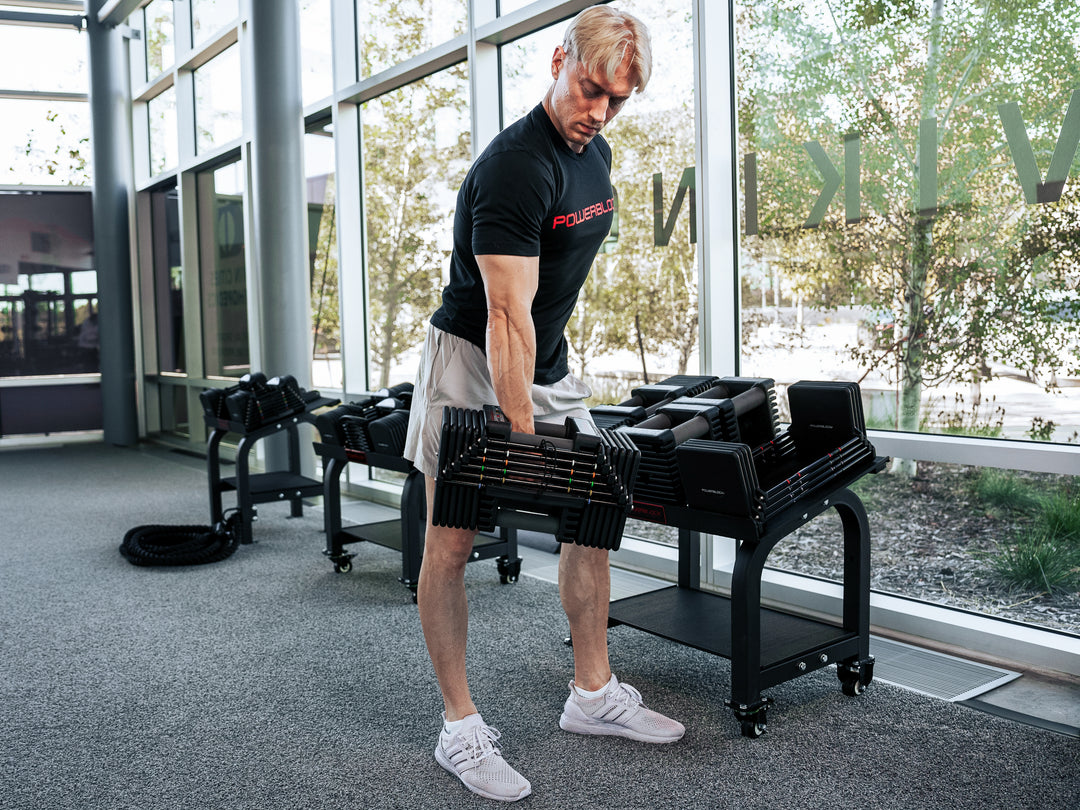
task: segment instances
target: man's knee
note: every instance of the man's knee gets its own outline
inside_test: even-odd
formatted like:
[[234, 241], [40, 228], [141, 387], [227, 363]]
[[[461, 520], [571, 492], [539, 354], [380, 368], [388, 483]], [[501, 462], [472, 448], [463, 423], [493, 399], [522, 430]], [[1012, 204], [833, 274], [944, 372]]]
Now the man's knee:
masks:
[[473, 530], [429, 525], [426, 527], [424, 561], [430, 565], [437, 565], [442, 568], [463, 568], [470, 558], [476, 534]]
[[560, 555], [574, 567], [604, 568], [608, 567], [609, 555], [608, 549], [582, 546], [575, 543], [565, 543], [560, 550]]

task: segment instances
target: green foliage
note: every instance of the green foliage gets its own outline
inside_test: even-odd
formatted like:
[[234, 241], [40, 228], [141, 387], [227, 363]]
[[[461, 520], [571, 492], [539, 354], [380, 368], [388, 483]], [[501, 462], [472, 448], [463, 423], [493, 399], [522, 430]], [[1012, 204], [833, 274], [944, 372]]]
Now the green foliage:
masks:
[[972, 487], [974, 494], [989, 507], [999, 510], [1014, 511], [1030, 511], [1036, 508], [1040, 502], [1038, 495], [1029, 485], [1013, 473], [993, 468], [982, 468], [974, 481]]
[[1042, 500], [1037, 522], [1038, 527], [1051, 539], [1071, 543], [1080, 549], [1080, 496], [1074, 492], [1059, 492], [1046, 497]]
[[1080, 587], [1080, 544], [1056, 539], [1037, 531], [1024, 533], [1016, 543], [1003, 546], [992, 560], [992, 568], [999, 578], [1006, 583], [1017, 588], [1051, 593], [1057, 590], [1070, 590]]
[[[685, 199], [668, 247], [654, 245], [652, 173], [663, 172], [665, 213], [684, 169], [694, 166], [694, 109], [689, 93], [672, 93], [657, 78], [672, 67], [671, 59], [664, 61], [642, 100], [635, 98], [604, 133], [613, 151], [612, 182], [618, 196], [618, 236], [597, 259], [566, 330], [571, 368], [594, 384], [589, 365], [598, 356], [633, 349], [642, 359], [641, 376], [659, 373], [644, 358], [661, 354], [676, 372], [684, 372], [698, 339], [696, 246], [690, 242], [687, 225], [691, 221], [689, 199]], [[365, 242], [367, 254], [372, 385], [383, 385], [394, 361], [419, 343], [421, 326], [437, 305], [449, 251], [453, 197], [469, 164], [467, 66], [460, 65], [368, 102], [362, 108], [363, 129]], [[372, 18], [360, 44], [361, 73], [368, 76], [422, 49], [443, 6], [434, 0], [392, 0], [363, 4]], [[536, 72], [547, 76], [547, 62], [561, 33], [552, 31], [526, 64], [518, 65], [512, 52], [503, 56], [507, 106], [531, 108], [540, 98], [522, 104], [511, 89]], [[673, 21], [660, 11], [664, 3], [635, 3], [628, 9], [650, 21], [655, 34], [672, 25], [678, 33], [690, 33], [689, 18]], [[456, 116], [461, 137], [451, 146], [439, 139]], [[614, 400], [625, 399], [625, 389]]]
[[455, 13], [458, 3], [449, 3], [444, 0], [361, 0], [357, 4], [360, 34], [359, 43], [361, 77], [368, 77], [420, 53], [450, 37], [463, 33], [465, 12]]
[[[1076, 366], [1075, 334], [1051, 323], [1047, 291], [1074, 289], [1080, 213], [1079, 149], [1061, 200], [1037, 205], [1025, 204], [997, 109], [1012, 101], [1020, 106], [1040, 171], [1046, 172], [1071, 94], [1080, 84], [1080, 5], [1043, 0], [1020, 3], [916, 3], [909, 0], [759, 0], [738, 14], [740, 152], [758, 155], [759, 234], [745, 238], [743, 248], [760, 263], [774, 266], [798, 287], [811, 307], [828, 308], [840, 301], [896, 313], [895, 341], [853, 348], [852, 357], [862, 368], [876, 369], [901, 390], [900, 429], [917, 430], [923, 388], [940, 383], [977, 382], [989, 374], [988, 358], [1004, 358], [1051, 387], [1054, 371]], [[802, 227], [822, 186], [822, 176], [802, 144], [817, 140], [840, 172], [844, 173], [844, 136], [859, 133], [861, 221], [845, 222], [843, 192], [837, 193], [820, 228]], [[920, 154], [920, 121], [936, 119], [937, 208], [922, 209], [920, 192], [927, 156]], [[965, 419], [945, 426], [970, 432]]]
[[31, 128], [26, 136], [27, 140], [21, 151], [27, 159], [26, 166], [9, 165], [9, 173], [27, 172], [32, 176], [27, 178], [31, 183], [33, 176], [47, 176], [52, 183], [62, 178], [68, 185], [91, 185], [89, 160], [90, 146], [90, 137], [77, 138], [69, 130], [64, 118], [59, 112], [49, 109], [42, 124]]
[[927, 431], [934, 429], [938, 432], [948, 435], [974, 436], [988, 438], [996, 438], [1002, 435], [1005, 413], [1004, 409], [996, 403], [996, 397], [974, 402], [971, 406], [967, 406], [963, 394], [955, 393], [952, 409], [942, 408], [933, 419], [924, 417], [920, 425], [920, 430]]
[[311, 304], [313, 315], [313, 357], [341, 351], [339, 291], [339, 272], [336, 247], [335, 225], [336, 221], [335, 182], [332, 175], [328, 179], [324, 199], [321, 206], [315, 206], [316, 212], [308, 215], [312, 220], [317, 213], [318, 218], [314, 225], [314, 250], [311, 257], [310, 278]]
[[173, 42], [174, 30], [173, 7], [171, 2], [152, 2], [145, 7], [145, 16], [146, 30], [142, 32], [146, 42], [147, 78], [154, 78], [173, 63]]
[[[371, 377], [368, 384], [374, 388], [389, 385], [391, 369], [402, 356], [420, 344], [427, 319], [437, 306], [442, 286], [442, 272], [448, 261], [454, 195], [463, 178], [470, 158], [467, 79], [464, 65], [457, 65], [367, 102], [362, 107], [365, 236]], [[395, 34], [384, 42], [366, 41], [364, 51], [365, 69], [388, 63], [399, 56], [398, 47], [412, 47], [429, 33], [434, 0], [401, 0], [385, 11], [376, 30]]]
[[855, 0], [850, 11], [850, 25], [854, 28], [869, 28], [873, 26], [899, 20], [906, 20], [911, 21], [917, 19], [919, 9], [915, 0]]
[[1034, 484], [1025, 481], [1015, 474], [987, 468], [982, 470], [973, 485], [973, 491], [980, 500], [996, 510], [1024, 516], [1024, 527], [1013, 541], [1002, 541], [990, 560], [992, 571], [1004, 582], [1013, 587], [1044, 592], [1080, 588], [1080, 498], [1070, 481], [1058, 489], [1045, 494], [1037, 491]]
[[1032, 440], [1046, 442], [1051, 441], [1055, 430], [1057, 426], [1055, 422], [1045, 419], [1039, 415], [1032, 418], [1031, 428], [1027, 431], [1028, 435]]
[[[629, 109], [616, 120], [607, 136], [614, 155], [612, 181], [618, 193], [620, 219], [618, 242], [596, 261], [584, 296], [596, 331], [595, 347], [600, 353], [633, 349], [641, 358], [643, 379], [650, 379], [645, 356], [656, 354], [670, 355], [675, 373], [685, 373], [690, 356], [697, 346], [699, 305], [697, 295], [696, 248], [689, 238], [689, 192], [668, 245], [659, 248], [655, 245], [652, 171], [663, 174], [663, 209], [665, 221], [684, 169], [694, 165], [694, 144], [688, 133], [693, 131], [692, 109], [678, 107], [655, 112], [641, 112]], [[570, 336], [571, 350], [584, 368], [586, 353], [580, 330]]]
[[868, 414], [865, 419], [866, 428], [870, 430], [896, 430], [895, 420], [881, 415], [873, 414]]

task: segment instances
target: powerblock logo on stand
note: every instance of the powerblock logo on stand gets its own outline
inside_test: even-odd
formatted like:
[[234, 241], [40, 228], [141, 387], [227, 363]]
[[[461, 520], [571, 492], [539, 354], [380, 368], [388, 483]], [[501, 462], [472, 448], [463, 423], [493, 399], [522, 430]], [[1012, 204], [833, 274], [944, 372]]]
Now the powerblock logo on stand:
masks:
[[562, 215], [556, 215], [553, 220], [552, 229], [557, 229], [560, 225], [569, 228], [583, 222], [613, 211], [614, 207], [614, 197], [602, 202], [599, 202], [575, 212]]

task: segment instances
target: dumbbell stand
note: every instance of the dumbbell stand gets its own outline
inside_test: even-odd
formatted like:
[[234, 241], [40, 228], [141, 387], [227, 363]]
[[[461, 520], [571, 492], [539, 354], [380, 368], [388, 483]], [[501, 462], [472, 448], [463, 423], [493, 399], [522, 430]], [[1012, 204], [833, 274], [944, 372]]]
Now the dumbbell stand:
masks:
[[[299, 424], [314, 424], [314, 411], [338, 402], [328, 398], [318, 398], [306, 404], [306, 411], [287, 416], [249, 432], [241, 423], [203, 416], [210, 433], [207, 442], [207, 459], [211, 523], [216, 524], [223, 520], [222, 492], [235, 491], [237, 500], [239, 537], [241, 543], [253, 543], [252, 524], [255, 518], [255, 504], [288, 501], [291, 506], [291, 517], [302, 516], [302, 498], [322, 495], [322, 482], [303, 476], [300, 469]], [[283, 431], [287, 434], [288, 446], [288, 467], [284, 470], [251, 474], [249, 454], [257, 441]], [[220, 467], [220, 443], [229, 432], [240, 435], [236, 453], [236, 476], [222, 478]]]
[[[631, 516], [679, 527], [678, 585], [611, 602], [608, 625], [628, 625], [731, 660], [731, 698], [727, 703], [740, 723], [743, 736], [757, 737], [765, 730], [767, 706], [772, 700], [762, 697], [762, 690], [834, 663], [845, 694], [860, 694], [873, 677], [873, 659], [869, 653], [870, 533], [865, 509], [857, 495], [845, 488], [866, 473], [883, 470], [886, 459], [878, 457], [864, 467], [838, 477], [833, 486], [796, 502], [766, 524], [679, 507], [636, 504]], [[829, 509], [836, 509], [843, 526], [844, 568], [842, 616], [832, 623], [761, 607], [761, 576], [769, 553], [787, 535]], [[737, 547], [729, 596], [700, 590], [700, 538], [702, 533], [735, 538]]]
[[[424, 476], [403, 457], [371, 452], [349, 451], [339, 445], [315, 442], [315, 450], [322, 457], [324, 470], [322, 488], [326, 542], [325, 554], [333, 563], [336, 572], [345, 573], [351, 570], [354, 554], [345, 550], [345, 544], [364, 541], [400, 551], [402, 555], [402, 574], [399, 580], [415, 593], [418, 586], [426, 524], [426, 497]], [[342, 526], [340, 478], [342, 472], [351, 461], [407, 474], [401, 497], [399, 518], [348, 527]], [[476, 536], [470, 561], [495, 558], [501, 582], [515, 582], [520, 574], [521, 560], [517, 553], [517, 535], [515, 529], [502, 528], [497, 538], [483, 533]]]

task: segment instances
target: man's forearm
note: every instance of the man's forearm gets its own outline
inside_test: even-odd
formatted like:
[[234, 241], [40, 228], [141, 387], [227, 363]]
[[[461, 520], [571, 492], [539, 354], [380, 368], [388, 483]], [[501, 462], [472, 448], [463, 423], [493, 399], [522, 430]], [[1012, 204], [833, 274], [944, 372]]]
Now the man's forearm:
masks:
[[535, 330], [530, 307], [537, 290], [539, 262], [538, 257], [490, 255], [477, 255], [476, 260], [484, 282], [488, 317], [486, 343], [489, 372], [499, 405], [516, 432], [533, 433], [532, 394], [536, 349]]
[[487, 339], [487, 356], [490, 374], [499, 406], [511, 423], [513, 431], [526, 433], [533, 433], [532, 383], [535, 363], [535, 331], [530, 315], [516, 318], [504, 311], [490, 310], [488, 314]]

